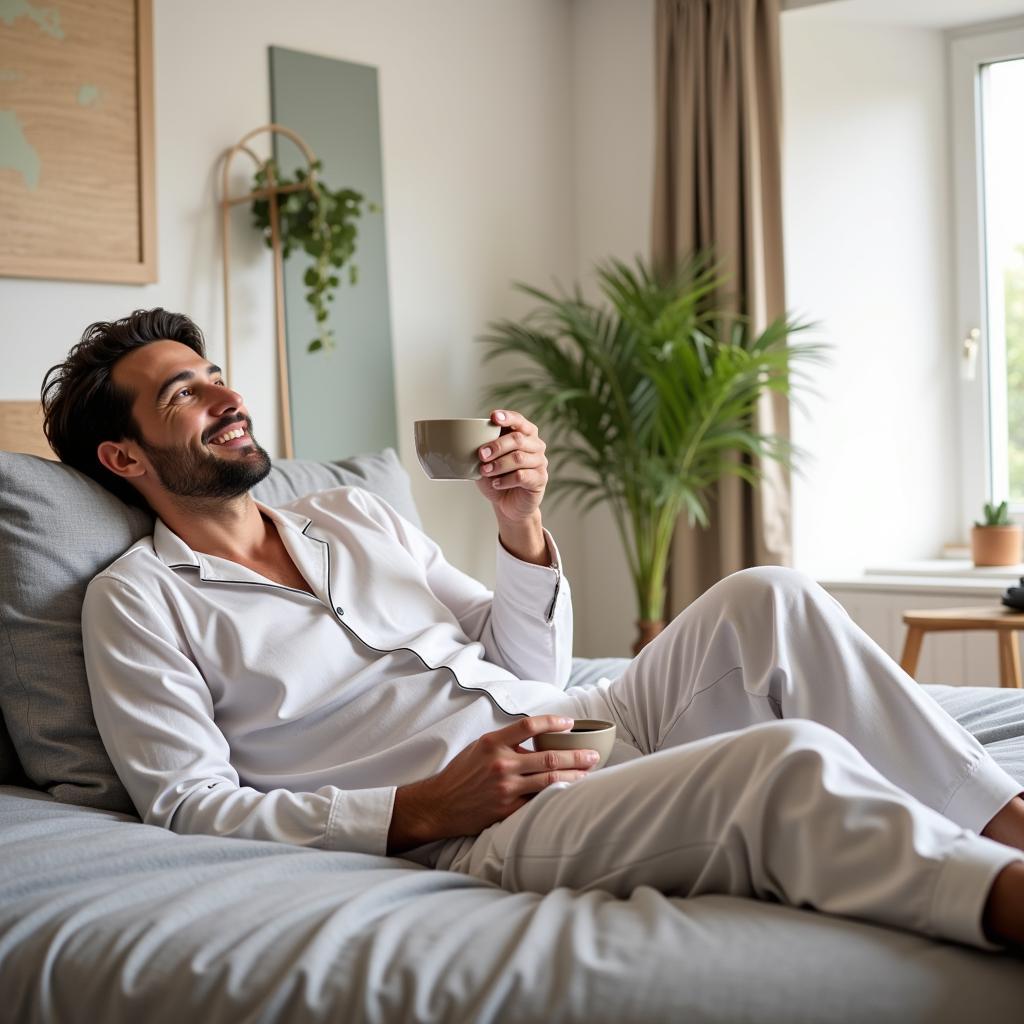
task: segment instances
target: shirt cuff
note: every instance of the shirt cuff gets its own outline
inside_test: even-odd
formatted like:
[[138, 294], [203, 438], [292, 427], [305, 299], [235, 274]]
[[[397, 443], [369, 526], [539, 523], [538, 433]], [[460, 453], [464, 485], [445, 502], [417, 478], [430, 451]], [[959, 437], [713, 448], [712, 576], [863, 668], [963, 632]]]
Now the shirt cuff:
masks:
[[388, 835], [397, 786], [359, 790], [335, 790], [329, 813], [324, 845], [326, 849], [386, 856]]
[[523, 561], [508, 552], [499, 539], [497, 543], [497, 558], [495, 591], [519, 609], [546, 619], [559, 591], [562, 575], [560, 555], [551, 534], [545, 528], [543, 531], [551, 564], [543, 566]]

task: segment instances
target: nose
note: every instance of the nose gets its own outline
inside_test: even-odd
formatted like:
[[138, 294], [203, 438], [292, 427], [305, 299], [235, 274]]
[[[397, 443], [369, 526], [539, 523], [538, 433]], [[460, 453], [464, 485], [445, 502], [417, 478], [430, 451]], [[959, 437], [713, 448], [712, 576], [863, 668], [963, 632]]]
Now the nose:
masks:
[[226, 386], [211, 386], [210, 391], [211, 397], [210, 414], [217, 417], [222, 417], [240, 411], [244, 406], [244, 399], [239, 393]]

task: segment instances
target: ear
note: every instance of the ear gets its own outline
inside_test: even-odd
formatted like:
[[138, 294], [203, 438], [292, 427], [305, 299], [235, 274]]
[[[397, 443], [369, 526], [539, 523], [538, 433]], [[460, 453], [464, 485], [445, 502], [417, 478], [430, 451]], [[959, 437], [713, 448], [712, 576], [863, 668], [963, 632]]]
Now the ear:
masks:
[[130, 442], [120, 442], [104, 441], [97, 447], [97, 458], [104, 467], [117, 476], [125, 478], [135, 478], [145, 475], [146, 469], [132, 452]]

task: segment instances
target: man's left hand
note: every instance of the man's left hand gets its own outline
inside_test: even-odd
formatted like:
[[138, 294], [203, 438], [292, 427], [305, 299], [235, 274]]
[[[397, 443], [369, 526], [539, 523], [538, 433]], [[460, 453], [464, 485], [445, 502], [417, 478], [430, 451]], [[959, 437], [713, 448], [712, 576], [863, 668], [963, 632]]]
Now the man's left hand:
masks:
[[546, 445], [540, 437], [536, 426], [516, 411], [496, 410], [491, 413], [490, 421], [504, 428], [501, 436], [478, 449], [481, 477], [477, 482], [478, 489], [491, 503], [498, 518], [509, 523], [523, 523], [536, 517], [548, 482], [548, 461], [545, 455]]

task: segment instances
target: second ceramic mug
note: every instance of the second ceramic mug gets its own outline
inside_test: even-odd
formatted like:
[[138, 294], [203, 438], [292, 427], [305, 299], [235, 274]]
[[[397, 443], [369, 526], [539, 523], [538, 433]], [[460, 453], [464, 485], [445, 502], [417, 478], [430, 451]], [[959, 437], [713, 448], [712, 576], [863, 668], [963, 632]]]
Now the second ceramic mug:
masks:
[[596, 750], [600, 756], [598, 761], [594, 766], [595, 771], [606, 763], [613, 749], [616, 732], [615, 724], [606, 720], [576, 719], [570, 730], [540, 734], [532, 738], [535, 750], [557, 750], [590, 749]]
[[496, 439], [501, 433], [501, 426], [483, 418], [419, 419], [414, 424], [415, 450], [421, 466], [428, 477], [435, 480], [474, 480], [480, 478], [478, 449], [488, 442]]

